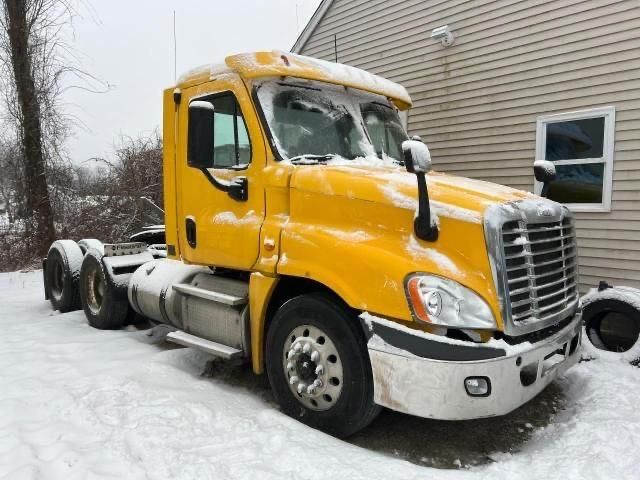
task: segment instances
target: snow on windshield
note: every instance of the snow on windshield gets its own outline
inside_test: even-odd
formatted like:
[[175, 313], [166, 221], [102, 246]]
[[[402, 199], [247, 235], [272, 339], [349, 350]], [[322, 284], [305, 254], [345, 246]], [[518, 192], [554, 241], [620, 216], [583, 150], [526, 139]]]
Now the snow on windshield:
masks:
[[257, 84], [258, 97], [268, 124], [275, 146], [283, 159], [303, 163], [315, 163], [319, 161], [327, 161], [339, 163], [392, 163], [397, 164], [401, 157], [401, 143], [407, 138], [395, 109], [383, 96], [362, 92], [340, 86], [295, 79], [290, 81], [267, 80]]

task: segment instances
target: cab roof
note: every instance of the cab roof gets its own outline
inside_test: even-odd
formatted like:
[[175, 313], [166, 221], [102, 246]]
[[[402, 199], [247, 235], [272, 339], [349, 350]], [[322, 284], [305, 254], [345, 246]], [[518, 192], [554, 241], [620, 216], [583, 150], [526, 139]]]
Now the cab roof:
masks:
[[208, 81], [221, 74], [234, 72], [246, 79], [289, 76], [319, 81], [351, 87], [382, 95], [392, 100], [400, 110], [407, 110], [412, 104], [409, 94], [403, 86], [363, 70], [343, 64], [335, 63], [281, 51], [268, 51], [264, 52], [242, 53], [226, 57], [224, 64], [218, 64], [202, 66], [185, 73], [178, 81], [178, 87], [187, 87]]

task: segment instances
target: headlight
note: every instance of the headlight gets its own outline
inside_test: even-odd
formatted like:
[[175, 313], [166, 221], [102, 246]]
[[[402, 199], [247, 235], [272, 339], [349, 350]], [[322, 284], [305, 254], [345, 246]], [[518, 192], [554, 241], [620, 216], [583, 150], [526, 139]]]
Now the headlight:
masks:
[[413, 313], [418, 320], [435, 325], [458, 328], [478, 328], [489, 329], [496, 328], [496, 323], [492, 312], [489, 306], [479, 295], [455, 281], [438, 276], [423, 274], [412, 274], [406, 281], [407, 296]]

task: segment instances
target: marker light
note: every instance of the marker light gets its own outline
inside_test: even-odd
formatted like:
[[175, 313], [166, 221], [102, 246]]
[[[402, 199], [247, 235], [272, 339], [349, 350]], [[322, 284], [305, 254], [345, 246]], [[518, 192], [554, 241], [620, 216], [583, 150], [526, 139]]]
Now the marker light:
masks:
[[470, 396], [479, 397], [485, 397], [490, 395], [491, 391], [491, 387], [490, 380], [486, 377], [467, 377], [464, 382], [466, 391]]

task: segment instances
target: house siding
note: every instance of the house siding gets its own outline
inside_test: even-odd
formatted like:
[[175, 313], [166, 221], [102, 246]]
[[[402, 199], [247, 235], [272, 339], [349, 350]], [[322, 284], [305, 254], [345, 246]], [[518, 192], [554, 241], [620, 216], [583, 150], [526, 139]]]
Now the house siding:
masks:
[[[299, 50], [302, 54], [333, 61], [336, 36], [338, 61], [367, 70], [405, 85], [414, 102], [408, 117], [408, 131], [422, 137], [430, 147], [435, 170], [500, 183], [529, 191], [533, 189], [532, 165], [535, 155], [536, 120], [537, 116], [612, 105], [616, 108], [615, 143], [611, 212], [601, 213], [576, 212], [581, 286], [582, 291], [602, 279], [640, 288], [640, 0], [552, 0], [542, 1], [508, 0], [501, 1], [471, 0], [428, 1], [410, 0], [333, 0], [322, 17]], [[430, 38], [431, 30], [446, 23], [457, 37], [454, 45], [446, 49]]]

